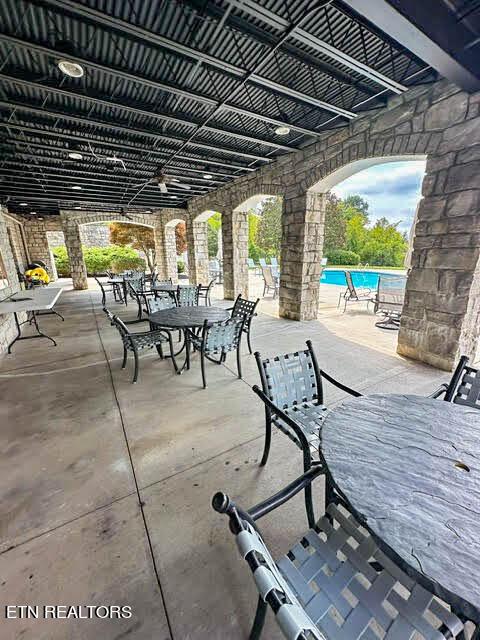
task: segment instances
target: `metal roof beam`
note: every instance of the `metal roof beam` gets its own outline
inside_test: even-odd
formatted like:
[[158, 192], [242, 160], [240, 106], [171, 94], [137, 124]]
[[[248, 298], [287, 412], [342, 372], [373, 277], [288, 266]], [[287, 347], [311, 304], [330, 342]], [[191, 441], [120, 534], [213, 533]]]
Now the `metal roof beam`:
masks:
[[[198, 62], [199, 60], [208, 65], [216, 67], [241, 79], [249, 75], [248, 71], [197, 50], [154, 33], [147, 30], [86, 6], [69, 0], [30, 0], [35, 4], [59, 9], [69, 14], [106, 27], [111, 30], [123, 33], [147, 43], [169, 49]], [[261, 85], [265, 79], [269, 82], [270, 87], [274, 84], [278, 93], [282, 93], [292, 97], [290, 88], [275, 82], [256, 76], [255, 82]], [[318, 107], [318, 101], [312, 96], [296, 91], [295, 99]], [[325, 102], [323, 108], [338, 114], [338, 107]]]
[[30, 88], [57, 94], [76, 99], [82, 99], [97, 105], [104, 106], [110, 108], [121, 109], [129, 113], [138, 114], [146, 117], [184, 126], [196, 128], [198, 132], [205, 131], [253, 143], [287, 151], [293, 151], [297, 148], [271, 141], [253, 137], [230, 131], [208, 126], [203, 127], [200, 123], [182, 119], [169, 115], [143, 109], [131, 106], [125, 103], [114, 102], [92, 96], [79, 93], [21, 78], [8, 75], [0, 72], [0, 80], [13, 83]]
[[[114, 67], [102, 65], [90, 59], [76, 56], [17, 38], [1, 34], [0, 40], [8, 43], [14, 46], [18, 46], [48, 56], [59, 57], [64, 56], [71, 60], [80, 64], [131, 82], [147, 86], [185, 98], [214, 107], [220, 105], [216, 101], [205, 96], [173, 86], [168, 85], [142, 76], [135, 75]], [[317, 131], [300, 126], [296, 124], [277, 119], [229, 104], [220, 106], [222, 110], [240, 114], [253, 119], [269, 123], [276, 126], [287, 126], [294, 131], [311, 136], [321, 135]]]
[[[398, 94], [404, 92], [407, 87], [386, 76], [380, 72], [359, 61], [323, 40], [309, 33], [302, 28], [299, 27], [293, 30], [291, 38], [299, 41], [326, 56], [340, 63], [344, 66], [388, 89]], [[283, 32], [293, 26], [289, 21], [263, 7], [253, 0], [230, 0], [230, 4]], [[372, 4], [372, 8], [376, 5], [376, 1], [366, 0]]]
[[[0, 122], [0, 127], [19, 130], [28, 133], [42, 137], [49, 136], [65, 139], [70, 142], [73, 140], [81, 144], [87, 145], [89, 142], [95, 146], [101, 145], [121, 150], [137, 151], [140, 153], [145, 153], [145, 149], [124, 142], [120, 143], [114, 143], [90, 136], [78, 135], [69, 132], [65, 133], [21, 125], [11, 122]], [[187, 156], [176, 155], [176, 159], [182, 162], [190, 162], [229, 168], [238, 171], [254, 172], [256, 169], [246, 166], [241, 166], [200, 158], [191, 158]], [[169, 153], [156, 151], [149, 151], [149, 154], [155, 157], [165, 157]], [[200, 173], [212, 173], [209, 168], [200, 170], [188, 168], [183, 170], [193, 171]], [[17, 138], [13, 138], [15, 142], [30, 144], [30, 142]], [[152, 160], [138, 160], [139, 163], [152, 164]], [[228, 177], [239, 177], [236, 175], [217, 173], [213, 175], [224, 175]], [[66, 152], [72, 149], [65, 149]], [[178, 169], [182, 170], [180, 166]]]
[[478, 53], [467, 47], [473, 35], [455, 16], [444, 3], [433, 0], [420, 2], [416, 0], [402, 0], [402, 2], [388, 2], [384, 0], [343, 0], [343, 3], [374, 24], [432, 67], [442, 75], [463, 89], [470, 92], [477, 91], [480, 87], [480, 77], [478, 59]]
[[[53, 111], [37, 107], [24, 103], [0, 100], [0, 107], [27, 111], [36, 115], [52, 117], [56, 119], [65, 119], [88, 126], [95, 126], [110, 129], [124, 134], [137, 135], [157, 140], [161, 140], [167, 142], [184, 144], [186, 140], [158, 134], [150, 130], [136, 129], [125, 126], [116, 125], [107, 121], [90, 119], [77, 116], [61, 111]], [[187, 144], [200, 149], [228, 154], [266, 162], [271, 162], [272, 158], [244, 152], [237, 150], [225, 148], [192, 141]]]

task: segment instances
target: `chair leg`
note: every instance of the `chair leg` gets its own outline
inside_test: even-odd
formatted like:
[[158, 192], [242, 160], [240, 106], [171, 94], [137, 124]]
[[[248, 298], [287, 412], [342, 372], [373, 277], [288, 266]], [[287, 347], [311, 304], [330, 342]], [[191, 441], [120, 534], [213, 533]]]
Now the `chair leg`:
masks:
[[203, 388], [205, 389], [207, 386], [206, 380], [205, 361], [205, 354], [203, 350], [201, 350], [201, 368], [202, 378]]
[[267, 609], [267, 605], [265, 601], [259, 595], [256, 612], [253, 624], [249, 636], [249, 640], [259, 640], [260, 636], [261, 636], [264, 625]]
[[250, 333], [251, 327], [249, 323], [247, 330], [247, 343], [250, 355], [251, 354], [253, 353], [251, 342], [251, 337]]
[[159, 343], [156, 346], [157, 352], [160, 358], [163, 359], [164, 359], [164, 357], [162, 345], [163, 344]]
[[261, 461], [259, 465], [264, 467], [268, 459], [270, 450], [271, 442], [271, 435], [272, 429], [271, 416], [266, 408], [265, 415], [266, 420], [265, 425], [265, 436], [264, 449]]
[[237, 364], [238, 378], [241, 379], [242, 379], [241, 357], [241, 355], [240, 344], [238, 344], [237, 349]]
[[[312, 528], [315, 526], [315, 519], [313, 503], [311, 482], [305, 488], [304, 492], [305, 504], [307, 519], [309, 527]], [[311, 455], [309, 450], [303, 449], [304, 467], [304, 473], [310, 470], [311, 466]]]
[[120, 368], [124, 369], [126, 365], [127, 359], [127, 350], [124, 346], [123, 356], [122, 367]]
[[138, 378], [139, 361], [138, 357], [138, 353], [136, 349], [133, 350], [134, 356], [135, 366], [134, 370], [134, 374], [133, 378], [132, 383], [136, 383]]

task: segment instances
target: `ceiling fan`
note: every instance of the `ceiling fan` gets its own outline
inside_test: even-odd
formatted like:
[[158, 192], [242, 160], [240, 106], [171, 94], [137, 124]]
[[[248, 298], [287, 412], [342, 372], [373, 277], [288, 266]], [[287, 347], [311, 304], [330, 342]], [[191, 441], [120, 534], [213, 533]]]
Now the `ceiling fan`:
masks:
[[192, 188], [190, 186], [182, 183], [177, 179], [171, 176], [164, 174], [159, 168], [152, 177], [143, 183], [137, 185], [133, 185], [133, 188], [142, 188], [150, 184], [157, 185], [162, 193], [168, 193], [168, 189], [167, 185], [172, 184], [182, 189], [190, 190]]

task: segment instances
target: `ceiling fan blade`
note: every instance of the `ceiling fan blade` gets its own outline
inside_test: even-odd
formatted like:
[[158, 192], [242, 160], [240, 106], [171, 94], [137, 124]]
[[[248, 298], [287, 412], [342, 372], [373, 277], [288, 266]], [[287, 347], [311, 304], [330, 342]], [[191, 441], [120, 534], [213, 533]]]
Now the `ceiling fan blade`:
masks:
[[159, 182], [159, 188], [162, 193], [166, 193], [168, 192], [167, 185], [163, 182]]
[[180, 183], [175, 183], [175, 186], [183, 189], [190, 190], [191, 188], [191, 186]]

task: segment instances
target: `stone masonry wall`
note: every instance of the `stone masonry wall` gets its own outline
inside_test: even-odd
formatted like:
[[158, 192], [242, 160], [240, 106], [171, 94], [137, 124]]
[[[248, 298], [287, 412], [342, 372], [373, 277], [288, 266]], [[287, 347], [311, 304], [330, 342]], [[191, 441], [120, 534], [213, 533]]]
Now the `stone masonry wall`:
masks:
[[[108, 224], [103, 223], [99, 223], [97, 224], [90, 224], [82, 225], [80, 229], [80, 233], [82, 245], [86, 247], [105, 247], [110, 245]], [[63, 232], [51, 232], [48, 237], [50, 246], [52, 248], [65, 245], [65, 241]]]
[[[20, 290], [20, 286], [17, 274], [17, 269], [9, 240], [7, 229], [8, 219], [5, 213], [5, 209], [0, 206], [0, 254], [6, 271], [8, 282], [8, 286], [0, 290], [0, 300], [4, 300], [15, 293]], [[16, 336], [16, 330], [13, 313], [12, 314], [0, 315], [0, 353], [6, 353], [9, 342]], [[20, 321], [24, 320], [24, 313], [19, 316]]]
[[22, 234], [22, 230], [23, 224], [14, 220], [14, 219], [9, 216], [5, 216], [7, 230], [11, 248], [17, 271], [18, 272], [23, 273], [26, 269], [28, 262], [28, 258]]

